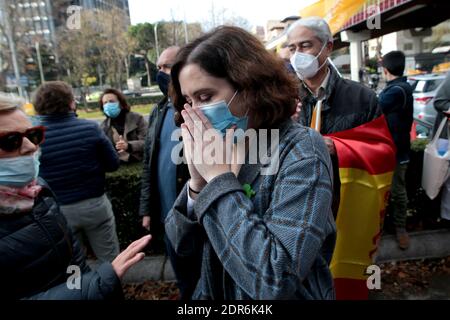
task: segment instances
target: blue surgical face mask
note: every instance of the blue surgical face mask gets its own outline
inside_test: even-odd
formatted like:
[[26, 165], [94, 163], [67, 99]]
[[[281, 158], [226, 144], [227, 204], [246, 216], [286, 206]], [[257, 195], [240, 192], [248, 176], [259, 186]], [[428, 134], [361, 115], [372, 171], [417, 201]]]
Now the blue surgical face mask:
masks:
[[236, 125], [237, 129], [247, 130], [248, 124], [248, 116], [241, 117], [241, 118], [234, 116], [231, 112], [229, 108], [233, 100], [238, 93], [237, 90], [228, 104], [224, 100], [210, 104], [199, 107], [215, 129], [221, 132], [224, 137], [226, 134], [226, 130]]
[[103, 108], [104, 112], [108, 117], [113, 119], [118, 117], [121, 112], [121, 110], [119, 102], [109, 102], [105, 104], [104, 103]]
[[20, 188], [25, 186], [38, 178], [40, 162], [39, 162], [40, 152], [36, 152], [35, 154], [28, 156], [23, 156], [11, 158], [0, 158], [0, 185], [5, 186]]

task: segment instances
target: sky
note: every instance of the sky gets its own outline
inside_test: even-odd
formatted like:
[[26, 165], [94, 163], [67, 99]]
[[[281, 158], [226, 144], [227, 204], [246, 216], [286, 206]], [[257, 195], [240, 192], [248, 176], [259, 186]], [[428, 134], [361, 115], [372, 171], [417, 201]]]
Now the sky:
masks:
[[221, 8], [226, 9], [228, 13], [233, 13], [248, 20], [252, 26], [266, 26], [267, 20], [281, 20], [288, 16], [298, 15], [301, 8], [315, 1], [316, 0], [183, 0], [129, 0], [131, 23], [134, 24], [146, 22], [154, 22], [162, 20], [171, 21], [172, 17], [176, 20], [183, 20], [185, 16], [187, 22], [204, 22], [209, 20], [211, 16], [210, 12], [213, 7], [216, 12]]

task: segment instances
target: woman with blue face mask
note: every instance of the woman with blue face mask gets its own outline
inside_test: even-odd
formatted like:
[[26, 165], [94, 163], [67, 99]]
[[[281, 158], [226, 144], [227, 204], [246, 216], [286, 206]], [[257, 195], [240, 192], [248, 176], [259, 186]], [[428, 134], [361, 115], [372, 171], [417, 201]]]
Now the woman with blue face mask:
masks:
[[99, 101], [100, 107], [106, 117], [101, 126], [105, 133], [109, 138], [117, 150], [120, 160], [125, 163], [132, 162], [138, 162], [142, 160], [145, 140], [148, 124], [142, 115], [131, 111], [124, 95], [119, 91], [115, 89], [107, 89], [102, 94]]
[[57, 204], [54, 195], [44, 180], [38, 178], [39, 170], [39, 145], [44, 142], [46, 128], [42, 126], [33, 126], [21, 108], [22, 102], [18, 99], [0, 93], [0, 284], [0, 299], [56, 299], [60, 300], [71, 299], [121, 299], [122, 295], [120, 280], [128, 269], [144, 257], [140, 251], [150, 242], [150, 237], [145, 237], [137, 241], [111, 262], [102, 263], [96, 271], [91, 271], [87, 265], [81, 250]]
[[202, 268], [193, 299], [239, 300], [244, 299], [334, 299], [333, 281], [329, 267], [335, 243], [335, 224], [331, 209], [332, 189], [332, 174], [329, 154], [322, 138], [317, 132], [291, 121], [291, 116], [296, 111], [298, 82], [287, 72], [284, 63], [265, 50], [259, 40], [242, 29], [235, 27], [219, 27], [181, 48], [171, 72], [171, 98], [179, 113], [177, 119], [181, 125], [184, 158], [188, 165], [191, 177], [166, 218], [165, 225], [167, 235], [178, 254], [188, 256], [202, 252]]

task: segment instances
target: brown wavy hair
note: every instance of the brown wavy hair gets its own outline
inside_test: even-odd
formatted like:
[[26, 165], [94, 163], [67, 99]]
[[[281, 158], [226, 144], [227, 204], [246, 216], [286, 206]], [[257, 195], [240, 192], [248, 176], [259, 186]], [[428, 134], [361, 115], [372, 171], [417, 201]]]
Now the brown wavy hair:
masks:
[[109, 88], [105, 90], [104, 91], [101, 96], [100, 95], [99, 102], [100, 110], [103, 111], [103, 97], [107, 94], [113, 94], [117, 97], [120, 104], [122, 110], [130, 111], [130, 107], [127, 102], [124, 94], [118, 90], [113, 88]]
[[71, 105], [74, 100], [74, 97], [71, 86], [65, 82], [61, 81], [48, 81], [41, 85], [34, 94], [33, 103], [36, 112], [40, 115], [63, 114], [67, 113], [71, 111]]
[[174, 118], [179, 126], [183, 121], [180, 113], [183, 109], [186, 101], [182, 94], [179, 79], [180, 72], [186, 65], [196, 64], [212, 76], [226, 79], [234, 88], [238, 90], [243, 109], [249, 108], [252, 112], [253, 122], [257, 128], [273, 128], [291, 116], [295, 111], [299, 82], [287, 72], [283, 62], [266, 50], [261, 42], [255, 37], [241, 28], [229, 26], [221, 26], [193, 41], [180, 49], [175, 62], [171, 70], [171, 85], [169, 93], [177, 112]]

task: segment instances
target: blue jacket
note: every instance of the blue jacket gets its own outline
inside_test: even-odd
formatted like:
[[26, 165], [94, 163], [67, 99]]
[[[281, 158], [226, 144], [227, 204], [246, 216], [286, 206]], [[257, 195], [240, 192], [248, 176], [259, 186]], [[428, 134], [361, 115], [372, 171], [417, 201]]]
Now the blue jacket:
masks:
[[[187, 188], [182, 191], [165, 223], [167, 235], [179, 255], [191, 256], [197, 251], [203, 252], [201, 275], [193, 299], [232, 300], [264, 299], [270, 300], [291, 299], [335, 299], [332, 276], [329, 267], [335, 245], [336, 229], [331, 207], [332, 197], [332, 171], [330, 157], [322, 137], [312, 129], [306, 128], [289, 120], [280, 127], [279, 170], [272, 175], [261, 175], [264, 166], [260, 164], [244, 164], [237, 178], [233, 173], [226, 173], [211, 180], [196, 198], [193, 215], [187, 215]], [[256, 195], [250, 199], [244, 191], [243, 184], [250, 184]]]
[[407, 82], [406, 77], [401, 77], [388, 82], [386, 88], [379, 94], [379, 104], [382, 111], [385, 116], [393, 139], [397, 148], [397, 163], [409, 162], [410, 142], [410, 133], [413, 121], [413, 91], [411, 86]]
[[[122, 288], [119, 280], [110, 263], [104, 263], [95, 271], [91, 271], [87, 265], [79, 245], [73, 236], [64, 217], [60, 212], [54, 196], [43, 180], [38, 183], [44, 187], [37, 198], [31, 212], [20, 214], [0, 215], [0, 299], [26, 299], [65, 300], [106, 299], [123, 298]], [[67, 272], [69, 266], [78, 266], [81, 273], [80, 289], [70, 290], [67, 285], [67, 281], [72, 284], [76, 281], [71, 281], [74, 272]]]
[[42, 152], [40, 170], [40, 176], [46, 180], [50, 187], [56, 195], [59, 204], [64, 205], [103, 195], [105, 186], [105, 173], [117, 170], [119, 166], [119, 159], [116, 151], [97, 123], [88, 120], [78, 119], [74, 112], [60, 115], [43, 115], [37, 117], [40, 123], [47, 128], [45, 140], [41, 147]]

